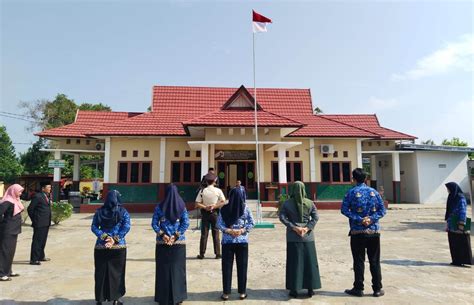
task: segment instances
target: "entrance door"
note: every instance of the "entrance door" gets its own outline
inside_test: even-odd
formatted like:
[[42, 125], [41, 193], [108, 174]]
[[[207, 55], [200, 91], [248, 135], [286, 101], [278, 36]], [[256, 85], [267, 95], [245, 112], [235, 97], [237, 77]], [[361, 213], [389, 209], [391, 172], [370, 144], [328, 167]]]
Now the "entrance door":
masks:
[[228, 174], [227, 185], [231, 187], [235, 186], [238, 179], [237, 170], [238, 164], [236, 163], [232, 163], [228, 164]]
[[218, 168], [219, 186], [226, 194], [232, 187], [236, 186], [236, 181], [240, 180], [243, 186], [247, 188], [247, 190], [255, 190], [254, 171], [254, 161], [218, 161], [217, 168]]

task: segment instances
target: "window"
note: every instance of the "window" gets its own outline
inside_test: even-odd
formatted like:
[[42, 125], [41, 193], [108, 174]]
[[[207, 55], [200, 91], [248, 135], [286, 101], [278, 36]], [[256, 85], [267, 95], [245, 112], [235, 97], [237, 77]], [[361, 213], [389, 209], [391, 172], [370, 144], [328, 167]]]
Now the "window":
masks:
[[273, 157], [276, 158], [278, 158], [278, 151], [274, 151], [273, 153]]
[[377, 145], [380, 146], [381, 146], [381, 142], [379, 141], [377, 141]]
[[321, 181], [328, 183], [345, 183], [351, 181], [350, 172], [350, 162], [321, 162]]
[[185, 157], [190, 157], [190, 152], [191, 151], [187, 150], [185, 152]]
[[338, 151], [334, 151], [333, 156], [335, 158], [339, 157], [338, 156]]
[[300, 152], [299, 151], [295, 151], [294, 154], [295, 158], [299, 158], [300, 156]]
[[174, 157], [179, 157], [180, 154], [178, 150], [174, 151]]
[[71, 139], [66, 139], [66, 144], [71, 144]]
[[138, 157], [138, 152], [139, 151], [135, 150], [133, 152], [133, 157]]
[[[287, 176], [287, 182], [291, 182], [300, 181], [302, 180], [302, 162], [287, 162], [286, 164]], [[272, 182], [279, 182], [279, 171], [278, 162], [272, 162]]]
[[146, 150], [144, 152], [144, 157], [149, 157], [149, 152], [150, 151]]
[[90, 140], [86, 140], [86, 145], [90, 145]]
[[328, 158], [328, 154], [327, 153], [323, 153], [323, 158]]
[[368, 142], [368, 146], [372, 146], [372, 142]]
[[76, 144], [80, 144], [80, 139], [76, 139]]
[[389, 146], [390, 145], [389, 141], [385, 141], [386, 146]]
[[151, 162], [119, 162], [118, 167], [118, 183], [151, 183]]
[[199, 158], [201, 157], [201, 151], [196, 151], [196, 157]]
[[127, 151], [126, 150], [122, 150], [121, 153], [121, 157], [127, 157]]
[[343, 151], [343, 156], [344, 158], [348, 158], [348, 151]]
[[289, 158], [289, 151], [287, 151], [285, 152], [286, 158]]
[[201, 164], [200, 160], [195, 162], [171, 162], [171, 181], [174, 183], [197, 183], [201, 181]]

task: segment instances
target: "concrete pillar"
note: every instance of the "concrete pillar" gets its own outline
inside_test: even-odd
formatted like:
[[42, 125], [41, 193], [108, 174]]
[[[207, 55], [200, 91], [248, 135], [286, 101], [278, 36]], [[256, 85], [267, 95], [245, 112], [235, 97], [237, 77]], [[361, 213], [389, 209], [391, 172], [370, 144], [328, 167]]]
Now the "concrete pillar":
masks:
[[110, 169], [111, 141], [110, 137], [107, 137], [105, 140], [104, 162], [104, 183], [109, 183], [110, 181]]
[[[53, 171], [52, 193], [53, 202], [54, 201], [59, 201], [60, 199], [60, 188], [61, 172], [61, 168], [57, 167], [55, 167]], [[56, 160], [60, 160], [61, 158], [61, 152], [59, 151], [55, 151], [54, 154], [54, 159]]]
[[208, 173], [209, 165], [209, 144], [205, 143], [201, 144], [201, 177], [207, 174]]
[[314, 139], [310, 139], [309, 149], [310, 163], [310, 182], [316, 182], [316, 168], [315, 151], [316, 151]]
[[[259, 164], [258, 173], [260, 177], [259, 180], [261, 183], [264, 182], [265, 178], [264, 167], [265, 161], [264, 152], [265, 154], [263, 144], [259, 144]], [[255, 181], [257, 181], [256, 179]]]
[[377, 166], [376, 155], [371, 155], [370, 158], [370, 162], [371, 174], [370, 172], [371, 180], [371, 187], [375, 189], [377, 189]]
[[278, 149], [278, 158], [279, 178], [279, 183], [287, 183], [287, 179], [286, 162], [286, 151], [285, 147], [279, 146]]
[[165, 178], [166, 156], [166, 138], [161, 138], [160, 143], [160, 152], [159, 171], [159, 176], [158, 183], [164, 183]]
[[357, 139], [356, 142], [356, 147], [357, 167], [359, 168], [363, 168], [362, 157], [362, 147], [361, 143], [362, 141], [361, 139]]
[[[216, 167], [215, 162], [215, 144], [210, 144], [209, 151], [210, 160], [209, 161], [209, 167], [213, 167], [214, 168]], [[217, 168], [216, 171], [217, 173]]]
[[391, 154], [392, 158], [392, 167], [393, 187], [393, 199], [394, 203], [400, 203], [401, 193], [400, 195], [401, 190], [400, 181], [400, 163], [399, 154], [398, 152], [394, 152]]
[[80, 175], [80, 155], [78, 154], [74, 154], [73, 159], [73, 181], [71, 190], [74, 191], [79, 191]]

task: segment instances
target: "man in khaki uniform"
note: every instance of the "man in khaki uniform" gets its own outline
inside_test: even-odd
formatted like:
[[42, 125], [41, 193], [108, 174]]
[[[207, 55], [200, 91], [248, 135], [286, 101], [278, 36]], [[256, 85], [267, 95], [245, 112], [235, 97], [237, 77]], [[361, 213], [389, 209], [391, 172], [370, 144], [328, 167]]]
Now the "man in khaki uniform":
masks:
[[196, 199], [196, 208], [200, 208], [202, 217], [200, 245], [200, 252], [197, 258], [203, 259], [206, 251], [209, 229], [211, 225], [215, 257], [217, 259], [221, 258], [221, 253], [219, 235], [219, 231], [216, 226], [219, 210], [225, 203], [225, 197], [221, 189], [215, 187], [216, 175], [211, 173], [210, 173], [205, 176], [208, 186], [199, 192]]

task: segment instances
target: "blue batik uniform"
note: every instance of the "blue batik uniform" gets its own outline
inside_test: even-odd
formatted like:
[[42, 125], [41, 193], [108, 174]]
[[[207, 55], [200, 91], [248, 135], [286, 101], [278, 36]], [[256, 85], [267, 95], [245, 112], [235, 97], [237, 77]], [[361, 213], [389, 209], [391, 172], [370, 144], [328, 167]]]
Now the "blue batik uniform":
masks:
[[124, 211], [123, 215], [120, 221], [114, 227], [110, 228], [104, 228], [99, 224], [97, 212], [94, 216], [93, 221], [91, 227], [92, 232], [97, 236], [97, 240], [95, 246], [96, 249], [105, 249], [105, 246], [107, 237], [112, 237], [115, 242], [111, 249], [120, 248], [126, 248], [126, 242], [125, 238], [126, 234], [130, 231], [130, 217], [128, 212]]
[[[448, 231], [455, 232], [464, 232], [461, 230], [459, 230], [458, 225], [460, 224], [464, 224], [466, 223], [467, 215], [466, 216], [467, 208], [467, 203], [465, 197], [462, 197], [460, 195], [457, 199], [457, 203], [454, 208], [448, 216], [447, 223]], [[454, 223], [453, 218], [457, 219], [457, 223]]]
[[178, 236], [174, 244], [180, 244], [185, 242], [185, 236], [184, 234], [190, 224], [187, 210], [183, 211], [180, 218], [176, 220], [174, 224], [169, 221], [165, 216], [160, 206], [156, 206], [152, 220], [152, 227], [157, 234], [156, 240], [157, 244], [164, 244], [162, 234], [166, 234], [166, 235], [171, 237], [173, 235]]
[[[383, 217], [386, 213], [382, 198], [376, 190], [368, 186], [364, 183], [359, 183], [347, 192], [342, 202], [341, 213], [349, 218], [350, 231], [349, 235], [364, 234], [380, 234], [380, 228], [379, 219]], [[362, 225], [363, 218], [369, 216], [371, 220], [371, 224], [367, 226]]]
[[[250, 231], [254, 226], [254, 220], [251, 212], [247, 205], [245, 205], [244, 214], [229, 228], [225, 223], [221, 215], [218, 216], [217, 223], [217, 228], [223, 232], [221, 244], [225, 244], [248, 243], [248, 236]], [[236, 230], [245, 229], [244, 233], [236, 237], [232, 236], [232, 235], [225, 232], [228, 229], [232, 229]]]

